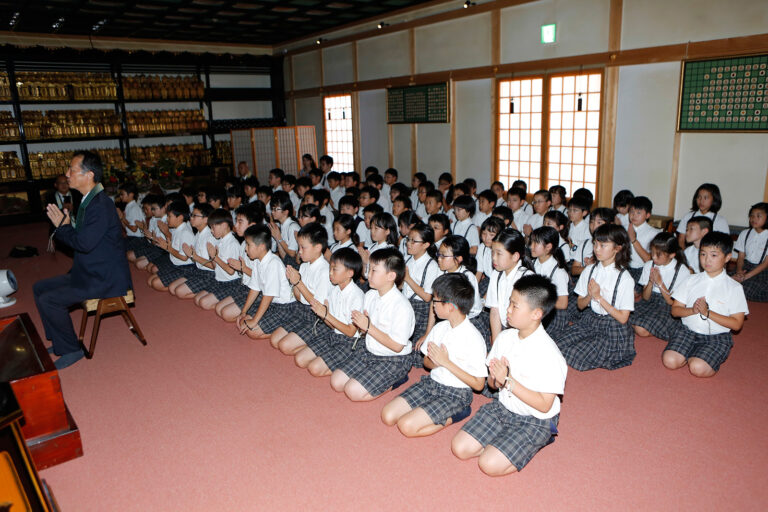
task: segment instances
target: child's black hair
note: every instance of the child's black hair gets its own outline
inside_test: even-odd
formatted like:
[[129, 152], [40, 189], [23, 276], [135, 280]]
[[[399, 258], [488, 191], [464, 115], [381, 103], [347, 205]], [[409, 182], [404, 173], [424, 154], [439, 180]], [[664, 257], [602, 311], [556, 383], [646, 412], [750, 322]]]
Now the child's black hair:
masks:
[[299, 178], [298, 178], [296, 182], [296, 188], [302, 188], [311, 189], [312, 187], [312, 183], [308, 176], [304, 176]]
[[382, 176], [378, 174], [370, 174], [366, 179], [366, 183], [370, 184], [378, 188], [382, 186], [383, 186], [384, 181]]
[[369, 185], [362, 188], [360, 192], [361, 194], [368, 193], [370, 197], [374, 199], [377, 202], [380, 197], [380, 191], [375, 187]]
[[551, 202], [551, 195], [550, 191], [545, 189], [540, 189], [542, 190], [539, 190], [534, 193], [534, 197], [537, 196], [542, 196], [546, 199], [544, 200], [547, 201]]
[[440, 224], [443, 228], [443, 229], [449, 233], [451, 232], [450, 220], [446, 214], [439, 213], [431, 215], [428, 219], [428, 223], [436, 222]]
[[700, 229], [706, 229], [710, 232], [713, 232], [713, 221], [709, 217], [701, 215], [691, 217], [688, 221], [687, 224], [695, 223], [699, 225]]
[[349, 172], [345, 174], [349, 176], [350, 176], [356, 186], [357, 185], [360, 183], [360, 175], [356, 172]]
[[324, 224], [326, 220], [324, 216], [320, 214], [320, 209], [317, 205], [310, 203], [306, 203], [301, 205], [297, 216], [298, 218], [305, 217], [313, 218], [316, 219], [312, 222], [318, 222]]
[[588, 206], [587, 210], [591, 210], [592, 205], [594, 201], [594, 195], [589, 189], [585, 188], [580, 188], [573, 192], [573, 198], [583, 198], [588, 202]]
[[185, 222], [189, 220], [189, 213], [190, 215], [189, 207], [184, 200], [171, 202], [166, 209], [166, 213], [171, 213], [176, 216], [182, 216]]
[[340, 181], [341, 179], [341, 174], [335, 171], [330, 171], [327, 176], [326, 180], [333, 180]]
[[586, 198], [582, 196], [578, 196], [574, 195], [568, 202], [568, 208], [574, 208], [582, 210], [588, 216], [591, 206], [591, 202]]
[[248, 204], [239, 206], [235, 211], [235, 216], [243, 216], [249, 224], [260, 224], [263, 222], [264, 218], [258, 210], [257, 208], [250, 206], [254, 203], [250, 203]]
[[364, 171], [364, 175], [366, 179], [371, 175], [378, 175], [379, 171], [377, 167], [373, 166], [367, 166]]
[[359, 240], [357, 235], [355, 231], [357, 223], [354, 217], [348, 214], [340, 214], [333, 224], [339, 224], [345, 231], [349, 231], [350, 235], [350, 238], [355, 246], [359, 245]]
[[733, 248], [733, 241], [730, 235], [720, 232], [714, 232], [707, 233], [701, 240], [700, 245], [700, 249], [707, 247], [714, 247], [722, 251], [726, 255], [731, 255]]
[[566, 263], [564, 255], [559, 249], [559, 240], [560, 236], [558, 232], [555, 228], [548, 226], [542, 226], [532, 231], [530, 238], [530, 243], [540, 243], [544, 245], [551, 245], [550, 255], [555, 258], [558, 267], [562, 268], [566, 268]]
[[629, 206], [631, 200], [635, 197], [633, 193], [630, 190], [624, 189], [616, 193], [613, 199], [613, 208], [625, 207]]
[[138, 189], [137, 185], [133, 182], [125, 182], [119, 186], [119, 190], [123, 191], [127, 194], [133, 194], [134, 199], [136, 199], [138, 195]]
[[454, 258], [461, 258], [461, 264], [471, 272], [474, 273], [477, 271], [477, 266], [476, 259], [471, 255], [468, 241], [463, 236], [451, 234], [445, 237], [444, 241], [442, 242], [441, 247], [446, 247], [451, 249]]
[[392, 176], [396, 179], [398, 179], [398, 173], [397, 169], [392, 168], [388, 168], [389, 169], [385, 170], [385, 173], [383, 174]]
[[[358, 187], [354, 186], [350, 187], [345, 188], [345, 196], [353, 197], [355, 200], [359, 200], [359, 198], [361, 191]], [[353, 175], [357, 176], [356, 174]]]
[[754, 210], [759, 210], [763, 211], [766, 215], [766, 221], [761, 229], [765, 229], [768, 228], [768, 203], [764, 202], [760, 202], [751, 206], [749, 212], [750, 216]]
[[666, 232], [659, 233], [651, 240], [649, 249], [656, 248], [657, 250], [667, 254], [673, 254], [676, 260], [676, 269], [683, 265], [689, 266], [683, 250], [678, 243], [678, 238], [675, 234]]
[[233, 227], [233, 222], [231, 214], [226, 210], [222, 208], [218, 208], [213, 211], [208, 217], [208, 225], [211, 229], [215, 226], [224, 223], [228, 224], [230, 231]]
[[269, 175], [279, 179], [281, 182], [285, 175], [285, 173], [282, 169], [278, 168], [274, 168], [269, 171]]
[[468, 315], [474, 305], [474, 288], [468, 278], [462, 273], [446, 273], [435, 279], [432, 286], [433, 298], [437, 297], [440, 301], [454, 305], [464, 316]]
[[372, 267], [375, 264], [382, 264], [387, 272], [394, 272], [396, 276], [395, 281], [395, 286], [399, 287], [403, 282], [405, 274], [405, 264], [404, 257], [397, 248], [391, 247], [375, 250], [370, 256], [369, 263]]
[[535, 274], [529, 274], [518, 279], [514, 286], [514, 290], [518, 292], [524, 299], [531, 309], [542, 309], [542, 318], [546, 317], [554, 308], [557, 300], [557, 291], [555, 286], [547, 277]]
[[310, 177], [314, 177], [322, 179], [323, 173], [320, 169], [316, 168], [310, 170], [308, 174], [309, 174]]
[[325, 163], [332, 167], [334, 162], [332, 157], [328, 155], [323, 155], [319, 158], [319, 162]]
[[477, 189], [477, 181], [473, 178], [465, 178], [463, 182], [470, 190], [470, 194], [472, 191]]
[[299, 239], [305, 238], [313, 245], [320, 245], [323, 253], [328, 248], [328, 234], [324, 226], [317, 222], [312, 222], [302, 227], [298, 232], [297, 237]]
[[435, 259], [437, 255], [437, 248], [435, 245], [435, 241], [434, 230], [429, 225], [422, 222], [417, 222], [410, 227], [410, 231], [408, 235], [410, 237], [410, 232], [417, 231], [422, 240], [425, 244], [429, 244], [426, 250], [427, 254], [432, 258]]
[[503, 220], [497, 217], [490, 216], [481, 224], [481, 232], [487, 230], [492, 233], [498, 233], [504, 229], [505, 225]]
[[697, 198], [699, 192], [703, 190], [710, 192], [713, 198], [712, 204], [709, 210], [717, 214], [722, 206], [722, 196], [718, 185], [710, 183], [704, 183], [697, 188], [693, 196], [691, 210], [694, 212], [698, 211]]
[[498, 206], [493, 208], [492, 212], [492, 216], [495, 216], [501, 219], [505, 224], [505, 226], [509, 226], [513, 222], [514, 218], [514, 214], [510, 208], [505, 206]]
[[507, 193], [507, 197], [511, 196], [515, 196], [519, 197], [522, 202], [526, 199], [526, 192], [524, 189], [516, 187], [512, 187]]
[[272, 210], [276, 209], [280, 209], [288, 212], [288, 216], [292, 218], [294, 215], [293, 204], [289, 195], [287, 192], [280, 190], [273, 193], [269, 203]]
[[156, 194], [148, 194], [142, 199], [141, 204], [144, 205], [163, 207], [165, 206], [165, 202], [163, 196]]
[[560, 235], [563, 239], [567, 239], [568, 230], [568, 226], [569, 220], [565, 214], [558, 210], [551, 210], [546, 212], [544, 216], [544, 220], [551, 220], [555, 222], [559, 226], [563, 226], [563, 229], [558, 230]]
[[222, 203], [225, 201], [226, 195], [225, 191], [222, 189], [217, 187], [213, 187], [206, 192], [207, 202], [210, 203], [213, 201], [218, 201]]
[[273, 193], [272, 188], [268, 186], [260, 186], [257, 190], [257, 196], [260, 194], [265, 195], [267, 199], [267, 203], [271, 204], [271, 200]]
[[271, 242], [272, 238], [268, 227], [263, 224], [256, 224], [250, 226], [244, 231], [244, 240], [250, 240], [254, 245], [266, 247], [268, 251], [271, 247]]
[[463, 195], [454, 199], [452, 204], [454, 208], [459, 208], [463, 209], [468, 212], [470, 218], [475, 214], [476, 209], [476, 205], [474, 200], [471, 196], [467, 195]]
[[346, 268], [353, 271], [352, 282], [358, 281], [361, 278], [363, 270], [363, 263], [360, 255], [354, 250], [348, 247], [347, 247], [336, 250], [331, 256], [330, 261], [331, 264], [338, 262]]
[[456, 191], [459, 191], [463, 193], [463, 195], [470, 195], [470, 191], [469, 186], [462, 182], [463, 183], [458, 183], [454, 185], [454, 198], [458, 196], [456, 196]]
[[196, 195], [195, 191], [192, 187], [188, 186], [185, 186], [180, 189], [180, 193], [186, 198], [194, 198]]
[[498, 198], [495, 192], [494, 193], [491, 189], [487, 189], [485, 190], [484, 190], [478, 194], [478, 198], [483, 198], [487, 200], [489, 202], [494, 205], [498, 199]]
[[243, 199], [245, 197], [244, 194], [242, 185], [240, 183], [236, 183], [229, 187], [226, 191], [227, 198], [239, 198]]
[[435, 190], [435, 186], [433, 182], [425, 179], [425, 180], [421, 182], [418, 186], [418, 188], [424, 187], [424, 188], [427, 194], [428, 193], [434, 190]]
[[399, 215], [397, 221], [399, 226], [404, 225], [410, 227], [415, 224], [420, 222], [419, 216], [412, 210], [406, 210]]
[[349, 206], [358, 209], [359, 207], [359, 201], [354, 197], [350, 195], [345, 195], [340, 198], [337, 206], [340, 211], [343, 206]]
[[511, 254], [519, 253], [519, 260], [521, 265], [533, 271], [534, 267], [530, 259], [527, 255], [525, 237], [521, 232], [513, 228], [507, 227], [496, 235], [493, 241], [502, 244], [505, 250]]
[[416, 172], [413, 177], [417, 180], [419, 185], [426, 182], [428, 179], [425, 173], [421, 172]]
[[527, 192], [527, 183], [523, 180], [518, 179], [513, 182], [511, 188], [520, 188]]
[[409, 191], [408, 187], [404, 184], [399, 182], [397, 182], [390, 186], [390, 190], [393, 191], [397, 192], [398, 195], [395, 197], [407, 197]]
[[401, 194], [394, 199], [393, 203], [396, 202], [400, 202], [402, 203], [405, 210], [406, 211], [411, 211], [412, 209], [412, 203], [411, 199], [407, 195]]
[[556, 195], [556, 194], [560, 196], [562, 200], [563, 201], [560, 202], [565, 203], [567, 198], [567, 191], [565, 187], [561, 185], [554, 185], [549, 188], [550, 195]]
[[438, 182], [444, 182], [449, 184], [453, 184], [453, 178], [450, 172], [444, 172], [439, 175]]
[[368, 213], [372, 213], [375, 215], [384, 211], [382, 206], [380, 204], [376, 203], [372, 203], [367, 206], [363, 208], [363, 214]]
[[252, 188], [257, 189], [259, 188], [259, 184], [258, 180], [255, 176], [251, 176], [242, 181], [243, 187], [247, 186]]
[[612, 208], [600, 207], [595, 209], [591, 213], [591, 218], [599, 217], [601, 219], [606, 223], [615, 223], [617, 211]]
[[441, 191], [436, 189], [434, 189], [426, 193], [425, 201], [425, 203], [427, 199], [432, 198], [436, 200], [440, 205], [442, 205], [443, 195]]
[[201, 203], [203, 204], [198, 204], [194, 206], [194, 209], [198, 210], [199, 214], [206, 218], [210, 216], [210, 214], [214, 211], [213, 207], [206, 203]]
[[595, 230], [593, 237], [593, 241], [603, 243], [610, 242], [620, 248], [615, 257], [615, 264], [616, 268], [625, 270], [629, 268], [629, 264], [631, 257], [631, 245], [627, 231], [622, 226], [607, 223], [600, 226]]
[[393, 216], [386, 212], [380, 212], [373, 216], [370, 223], [371, 227], [375, 226], [389, 231], [386, 241], [389, 244], [397, 247], [399, 235], [398, 226]]
[[645, 196], [637, 196], [630, 200], [630, 208], [634, 208], [638, 210], [642, 210], [648, 213], [652, 213], [652, 209], [653, 205], [651, 200]]
[[291, 174], [285, 174], [282, 180], [282, 183], [285, 184], [295, 187], [297, 182], [297, 177]]
[[180, 192], [171, 192], [164, 197], [165, 205], [167, 205], [175, 201], [185, 201], [184, 197], [183, 196]]

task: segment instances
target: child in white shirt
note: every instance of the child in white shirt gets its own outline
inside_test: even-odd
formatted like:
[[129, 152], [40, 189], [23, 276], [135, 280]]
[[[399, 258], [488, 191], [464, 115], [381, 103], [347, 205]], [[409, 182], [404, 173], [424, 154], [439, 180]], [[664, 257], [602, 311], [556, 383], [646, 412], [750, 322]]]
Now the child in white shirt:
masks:
[[472, 221], [472, 217], [475, 212], [475, 202], [469, 195], [463, 195], [456, 198], [452, 203], [456, 221], [453, 226], [452, 230], [454, 234], [464, 237], [470, 245], [470, 252], [473, 256], [477, 253], [480, 243], [478, 227]]
[[700, 250], [699, 248], [701, 240], [705, 235], [713, 231], [713, 226], [712, 221], [709, 217], [703, 216], [695, 216], [688, 221], [685, 232], [685, 242], [690, 244], [684, 251], [687, 263], [692, 272], [696, 274], [702, 271], [700, 263]]
[[215, 264], [214, 271], [215, 279], [209, 282], [206, 288], [195, 296], [195, 304], [205, 310], [211, 310], [215, 308], [219, 301], [238, 293], [238, 288], [243, 286], [239, 273], [229, 265], [228, 260], [240, 258], [240, 246], [232, 231], [233, 224], [231, 216], [228, 211], [220, 208], [211, 213], [208, 219], [209, 226], [216, 240], [215, 244], [209, 242], [206, 247], [210, 262]]
[[735, 250], [738, 254], [736, 266], [736, 274], [732, 277], [742, 284], [746, 298], [751, 301], [768, 302], [768, 246], [768, 207], [768, 203], [762, 202], [751, 206], [749, 213], [749, 220], [750, 228], [741, 232], [735, 244]]
[[160, 229], [164, 232], [165, 240], [157, 246], [168, 253], [167, 257], [157, 260], [156, 265], [158, 269], [156, 274], [149, 276], [148, 285], [158, 291], [167, 291], [169, 285], [178, 279], [185, 276], [187, 268], [193, 266], [193, 262], [183, 251], [183, 244], [194, 244], [194, 234], [189, 223], [189, 209], [184, 201], [175, 201], [167, 207], [168, 224], [159, 224]]
[[652, 207], [652, 203], [646, 196], [637, 196], [630, 201], [630, 207], [629, 212], [630, 224], [627, 230], [630, 240], [632, 250], [629, 267], [629, 271], [635, 281], [638, 282], [642, 273], [645, 262], [651, 260], [650, 249], [650, 242], [661, 230], [654, 228], [646, 222], [651, 217]]
[[215, 243], [215, 239], [208, 225], [208, 217], [215, 210], [209, 205], [204, 203], [194, 207], [190, 217], [190, 225], [197, 230], [192, 244], [182, 244], [182, 252], [187, 255], [194, 264], [194, 268], [187, 268], [188, 272], [182, 277], [171, 283], [168, 287], [169, 293], [181, 299], [191, 299], [198, 293], [204, 290], [208, 284], [214, 277], [214, 265], [207, 256], [207, 243]]

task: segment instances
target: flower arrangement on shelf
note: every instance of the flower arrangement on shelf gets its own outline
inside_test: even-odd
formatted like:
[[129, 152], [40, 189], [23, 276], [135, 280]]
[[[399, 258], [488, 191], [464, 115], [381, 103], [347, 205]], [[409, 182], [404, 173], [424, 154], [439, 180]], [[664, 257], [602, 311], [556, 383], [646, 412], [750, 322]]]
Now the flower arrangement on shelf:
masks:
[[163, 155], [155, 162], [149, 161], [135, 162], [125, 169], [111, 168], [105, 175], [105, 185], [117, 188], [118, 184], [128, 182], [135, 183], [139, 191], [145, 193], [155, 186], [158, 186], [164, 190], [180, 188], [186, 171], [174, 159]]

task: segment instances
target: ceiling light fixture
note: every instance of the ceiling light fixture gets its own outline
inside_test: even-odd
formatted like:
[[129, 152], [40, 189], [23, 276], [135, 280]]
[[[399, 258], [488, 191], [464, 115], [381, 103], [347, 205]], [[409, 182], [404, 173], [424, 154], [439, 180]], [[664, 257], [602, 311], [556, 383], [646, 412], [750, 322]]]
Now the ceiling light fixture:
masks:
[[390, 25], [391, 24], [381, 21], [383, 22], [379, 22], [377, 26], [378, 29], [381, 29], [385, 27]]
[[94, 25], [93, 24], [92, 30], [93, 32], [97, 32], [106, 24], [108, 20], [106, 18], [101, 20]]
[[318, 38], [316, 41], [316, 45], [320, 45], [326, 40], [323, 38]]
[[64, 17], [60, 17], [55, 23], [53, 23], [52, 27], [54, 30], [58, 30], [63, 24], [65, 20], [65, 18]]
[[20, 16], [20, 11], [19, 13], [18, 11], [14, 13], [10, 20], [9, 25], [12, 28], [14, 28], [16, 24], [17, 24]]
[[476, 3], [469, 0], [466, 0], [463, 5], [464, 6], [462, 7], [466, 9], [472, 6], [476, 5]]

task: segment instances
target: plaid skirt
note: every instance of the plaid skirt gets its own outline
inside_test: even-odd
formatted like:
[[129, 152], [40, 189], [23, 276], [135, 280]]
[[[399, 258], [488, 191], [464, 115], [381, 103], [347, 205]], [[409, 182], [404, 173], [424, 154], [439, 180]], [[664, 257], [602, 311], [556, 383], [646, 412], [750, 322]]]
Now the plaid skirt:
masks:
[[681, 354], [686, 358], [696, 357], [705, 361], [713, 370], [718, 371], [721, 365], [728, 357], [733, 344], [733, 338], [731, 332], [709, 335], [696, 333], [680, 323], [679, 327], [672, 335], [670, 340], [665, 349], [673, 351]]
[[354, 351], [350, 357], [338, 368], [348, 376], [358, 381], [371, 396], [377, 396], [387, 391], [396, 383], [407, 377], [412, 361], [411, 355], [379, 356], [371, 354], [363, 345], [359, 350]]
[[187, 278], [186, 285], [192, 292], [196, 294], [209, 288], [215, 280], [215, 273], [211, 270], [201, 270], [195, 266], [196, 271], [193, 271]]
[[634, 344], [634, 331], [630, 323], [622, 324], [609, 315], [599, 315], [593, 312], [591, 308], [587, 308], [582, 313], [581, 319], [576, 323], [563, 330], [555, 340], [567, 362], [574, 369], [582, 371], [598, 368], [614, 370], [631, 364], [636, 354]]
[[643, 267], [635, 268], [629, 267], [627, 270], [633, 279], [635, 283], [636, 287], [638, 284], [639, 280], [642, 275]]
[[242, 279], [238, 277], [237, 282], [241, 285], [235, 288], [234, 293], [230, 295], [235, 302], [239, 304], [244, 304], [251, 289], [246, 285], [242, 283]]
[[282, 260], [282, 261], [286, 267], [291, 266], [292, 266], [298, 270], [298, 269], [300, 265], [295, 258], [290, 256], [286, 254], [286, 255]]
[[[762, 302], [768, 302], [768, 269], [767, 269], [741, 283], [747, 300], [749, 301]], [[745, 273], [750, 271], [758, 265], [745, 261], [743, 267]]]
[[195, 268], [195, 264], [176, 265], [171, 262], [169, 257], [165, 263], [158, 264], [158, 270], [157, 275], [163, 285], [167, 287], [169, 285], [173, 282], [181, 278], [188, 278], [193, 272]]
[[258, 324], [262, 331], [268, 335], [283, 325], [283, 319], [286, 314], [290, 314], [295, 304], [295, 301], [283, 304], [277, 303], [273, 301], [267, 309]]
[[415, 342], [416, 341], [425, 334], [427, 326], [429, 314], [429, 310], [431, 306], [431, 302], [426, 302], [422, 300], [416, 295], [414, 294], [409, 300], [414, 312], [415, 321], [415, 325], [413, 333], [410, 339]]
[[490, 316], [488, 310], [483, 310], [477, 316], [470, 318], [470, 323], [479, 331], [485, 342], [486, 350], [490, 352], [491, 344]]
[[570, 280], [568, 286], [568, 304], [566, 309], [567, 315], [567, 321], [576, 323], [581, 317], [582, 311], [578, 309], [578, 296], [575, 292], [575, 284], [573, 284], [573, 280]]
[[[244, 284], [243, 289], [244, 287], [243, 293], [238, 294], [238, 296], [233, 298], [238, 307], [242, 308], [245, 304], [248, 296], [251, 291], [250, 287]], [[254, 304], [260, 303], [261, 294], [262, 293], [258, 292], [258, 296]]]
[[409, 405], [413, 409], [420, 407], [426, 412], [435, 425], [445, 425], [452, 416], [471, 405], [473, 398], [473, 392], [469, 387], [461, 388], [441, 384], [435, 381], [428, 375], [424, 375], [419, 382], [411, 386], [400, 395]]
[[546, 419], [540, 419], [533, 416], [522, 416], [514, 413], [505, 408], [498, 399], [482, 406], [478, 411], [461, 429], [477, 440], [484, 447], [490, 445], [502, 452], [518, 471], [522, 470], [538, 451], [551, 442], [559, 420], [559, 415]]
[[632, 325], [646, 329], [652, 335], [662, 340], [669, 341], [672, 335], [682, 323], [679, 319], [672, 317], [671, 312], [671, 306], [666, 303], [661, 293], [652, 293], [649, 300], [642, 300], [636, 303], [634, 312], [630, 316], [629, 321]]
[[489, 285], [490, 279], [489, 277], [484, 275], [483, 279], [482, 280], [478, 282], [478, 288], [479, 294], [481, 298], [485, 298]]
[[134, 253], [137, 258], [142, 256], [149, 260], [150, 262], [155, 263], [158, 259], [167, 254], [167, 252], [148, 242], [144, 243], [143, 247], [139, 247], [138, 252], [134, 250]]
[[327, 332], [313, 339], [311, 344], [307, 344], [318, 357], [322, 359], [331, 371], [341, 367], [346, 360], [348, 359], [357, 351], [365, 350], [363, 339], [357, 339], [357, 343], [355, 346], [355, 338], [346, 336], [335, 332], [329, 328]]
[[242, 291], [238, 289], [244, 287], [240, 279], [235, 279], [227, 281], [219, 281], [213, 278], [205, 290], [214, 295], [219, 301], [227, 297], [233, 297]]
[[553, 309], [551, 313], [545, 318], [544, 322], [545, 330], [553, 339], [562, 334], [569, 324], [570, 316], [567, 310], [563, 310]]
[[125, 239], [125, 243], [126, 251], [133, 251], [135, 255], [137, 250], [141, 250], [142, 246], [149, 244], [144, 237], [127, 236]]

